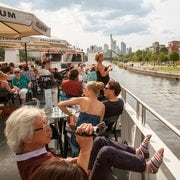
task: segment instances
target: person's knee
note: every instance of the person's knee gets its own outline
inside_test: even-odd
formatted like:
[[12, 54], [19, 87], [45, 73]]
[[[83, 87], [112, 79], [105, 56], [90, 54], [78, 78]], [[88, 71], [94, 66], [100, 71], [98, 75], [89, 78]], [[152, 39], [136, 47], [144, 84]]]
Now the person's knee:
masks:
[[94, 143], [93, 141], [94, 144], [100, 144], [98, 143], [104, 142], [104, 137], [98, 136], [94, 139]]
[[111, 147], [109, 146], [105, 146], [103, 147], [99, 150], [98, 157], [99, 158], [105, 160], [103, 159], [107, 159], [111, 156], [112, 152], [113, 152]]

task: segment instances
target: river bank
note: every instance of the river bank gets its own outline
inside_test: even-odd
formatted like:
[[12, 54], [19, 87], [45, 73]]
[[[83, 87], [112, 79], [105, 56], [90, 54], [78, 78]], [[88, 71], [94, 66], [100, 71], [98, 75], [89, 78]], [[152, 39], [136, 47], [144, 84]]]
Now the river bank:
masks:
[[126, 70], [134, 72], [139, 73], [150, 75], [162, 77], [171, 78], [178, 80], [180, 79], [180, 73], [174, 72], [169, 72], [161, 71], [150, 69], [146, 67], [141, 67], [129, 66], [125, 66], [125, 68]]
[[180, 73], [179, 68], [180, 68], [178, 65], [176, 68], [172, 68], [171, 66], [171, 70], [169, 67], [163, 66], [163, 69], [162, 66], [155, 66], [147, 63], [143, 63], [135, 62], [137, 63], [131, 62], [126, 63], [112, 62], [117, 65], [118, 65], [119, 68], [122, 68], [126, 70], [130, 71], [147, 75], [149, 75], [168, 78], [172, 78], [177, 80], [180, 79]]

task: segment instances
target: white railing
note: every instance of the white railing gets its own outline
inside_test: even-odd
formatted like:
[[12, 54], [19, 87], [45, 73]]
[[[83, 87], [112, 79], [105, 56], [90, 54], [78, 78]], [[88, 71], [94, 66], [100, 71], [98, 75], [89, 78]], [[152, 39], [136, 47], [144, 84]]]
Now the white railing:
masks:
[[147, 111], [153, 116], [166, 126], [168, 128], [179, 137], [180, 137], [180, 132], [176, 127], [171, 124], [164, 118], [151, 108], [138, 98], [128, 90], [124, 87], [122, 86], [121, 85], [122, 89], [121, 95], [125, 103], [127, 100], [127, 94], [133, 98], [136, 102], [136, 115], [137, 119], [141, 119], [143, 125], [145, 125], [146, 121], [146, 117]]
[[159, 138], [157, 134], [147, 123], [147, 112], [149, 113], [152, 119], [155, 118], [162, 124], [169, 129], [171, 133], [178, 138], [180, 137], [180, 132], [177, 128], [172, 125], [165, 119], [143, 102], [134, 95], [132, 93], [122, 86], [122, 91], [121, 96], [125, 103], [124, 109], [122, 114], [121, 117], [121, 135], [122, 141], [126, 140], [129, 144], [135, 147], [138, 147], [145, 135], [150, 134], [152, 134], [152, 136], [149, 149], [150, 151], [151, 157], [159, 148], [163, 147], [164, 149], [164, 159], [163, 163], [158, 172], [156, 175], [148, 175], [145, 173], [138, 173], [130, 172], [129, 175], [129, 180], [156, 180], [160, 179], [167, 180], [172, 179], [170, 180], [177, 179], [180, 177], [180, 171], [177, 169], [180, 169], [180, 162], [179, 160], [172, 152], [163, 141], [163, 140]]

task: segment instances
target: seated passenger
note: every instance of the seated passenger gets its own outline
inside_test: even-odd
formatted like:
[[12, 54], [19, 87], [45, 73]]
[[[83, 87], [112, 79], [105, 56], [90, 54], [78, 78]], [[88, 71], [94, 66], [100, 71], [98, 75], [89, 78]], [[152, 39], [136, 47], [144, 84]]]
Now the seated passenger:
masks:
[[31, 85], [32, 83], [28, 77], [27, 76], [20, 73], [20, 69], [18, 68], [16, 68], [14, 69], [15, 77], [12, 81], [12, 84], [13, 86], [17, 91], [21, 99], [21, 103], [24, 104], [26, 100], [26, 95], [28, 91], [28, 89], [31, 89]]
[[[87, 83], [84, 92], [85, 97], [72, 98], [72, 99], [64, 101], [62, 101], [58, 104], [59, 108], [69, 116], [69, 124], [72, 129], [74, 129], [76, 125], [76, 127], [77, 127], [83, 123], [89, 123], [95, 126], [101, 122], [103, 121], [104, 113], [105, 108], [103, 103], [98, 100], [97, 97], [101, 89], [103, 89], [104, 85], [102, 82], [96, 82], [92, 81]], [[69, 142], [72, 149], [72, 157], [74, 157], [78, 155], [79, 151], [79, 147], [75, 139], [75, 135], [73, 133]], [[76, 123], [76, 118], [67, 108], [68, 106], [72, 106], [73, 105], [79, 105], [80, 107], [80, 112]]]
[[0, 86], [1, 92], [3, 89], [4, 93], [6, 90], [6, 93], [2, 96], [0, 97], [0, 101], [9, 101], [7, 100], [11, 99], [11, 94], [12, 94], [17, 90], [15, 88], [11, 88], [9, 84], [8, 83], [7, 78], [8, 78], [7, 74], [6, 74], [1, 71], [0, 72]]
[[[79, 164], [85, 171], [90, 170], [89, 180], [98, 179], [108, 180], [111, 175], [111, 166], [121, 169], [133, 171], [138, 172], [157, 173], [159, 168], [162, 163], [163, 159], [163, 148], [159, 149], [155, 154], [153, 158], [146, 162], [145, 159], [149, 157], [149, 153], [148, 146], [151, 136], [152, 135], [147, 135], [141, 145], [136, 149], [127, 145], [116, 142], [100, 137], [98, 137], [93, 141], [92, 135], [93, 131], [93, 125], [84, 123], [77, 128], [76, 133], [76, 139], [80, 146], [80, 152], [78, 158], [64, 159], [56, 157], [60, 161], [65, 161], [69, 163], [73, 162]], [[29, 180], [37, 168], [44, 164], [48, 160], [55, 157], [51, 152], [47, 151], [45, 147], [51, 140], [51, 129], [48, 122], [44, 117], [43, 111], [35, 107], [27, 106], [23, 106], [12, 113], [8, 118], [6, 122], [5, 133], [7, 139], [7, 143], [14, 152], [17, 160], [18, 169], [22, 179], [25, 180]], [[87, 134], [89, 136], [80, 136], [83, 134]]]
[[[115, 80], [110, 80], [104, 88], [104, 96], [105, 96], [107, 100], [103, 101], [103, 102], [105, 106], [105, 111], [104, 118], [105, 124], [108, 120], [108, 117], [112, 117], [113, 116], [122, 114], [123, 109], [124, 105], [124, 103], [122, 99], [118, 98], [118, 94], [119, 95], [121, 91], [121, 87], [119, 83], [120, 82], [113, 81]], [[108, 127], [107, 131], [108, 130], [112, 127], [110, 123], [108, 126]]]
[[79, 116], [76, 123], [76, 126], [78, 126], [83, 123], [90, 123], [95, 126], [101, 122], [103, 121], [104, 112], [105, 108], [102, 102], [100, 102], [97, 98], [98, 95], [100, 90], [103, 89], [104, 85], [102, 82], [94, 82], [92, 81], [86, 84], [86, 88], [84, 90], [84, 96], [86, 97], [81, 97], [73, 98], [69, 100], [59, 102], [59, 104], [58, 105], [61, 110], [68, 115], [69, 115], [70, 120], [70, 124], [73, 124], [75, 119], [75, 115], [74, 115], [66, 108], [69, 106], [75, 105], [79, 105], [80, 107], [80, 111]]
[[68, 99], [72, 97], [77, 97], [82, 96], [83, 90], [82, 91], [83, 87], [82, 89], [82, 83], [80, 83], [78, 78], [79, 72], [77, 69], [71, 69], [69, 72], [68, 77], [69, 75], [69, 79], [63, 80], [62, 83], [61, 87], [63, 92], [66, 94], [66, 98]]
[[97, 81], [97, 75], [95, 69], [95, 64], [92, 64], [90, 67], [89, 71], [87, 75], [87, 82], [92, 81]]
[[8, 83], [8, 80], [7, 82], [8, 75], [6, 74], [1, 71], [0, 72], [0, 88], [2, 89], [6, 89], [6, 90], [10, 92], [8, 93], [14, 93], [16, 89], [15, 88], [11, 88]]

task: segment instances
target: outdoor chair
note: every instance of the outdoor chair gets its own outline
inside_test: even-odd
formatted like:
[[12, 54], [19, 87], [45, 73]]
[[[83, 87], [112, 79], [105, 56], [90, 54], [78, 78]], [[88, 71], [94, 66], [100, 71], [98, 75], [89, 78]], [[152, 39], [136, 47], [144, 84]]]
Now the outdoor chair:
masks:
[[118, 138], [117, 140], [117, 132], [116, 127], [118, 119], [119, 119], [120, 115], [113, 115], [115, 116], [106, 117], [103, 119], [105, 123], [106, 127], [106, 131], [105, 132], [100, 134], [99, 136], [103, 136], [107, 138], [111, 138], [110, 137], [112, 134], [117, 142]]
[[4, 89], [0, 89], [0, 103], [5, 104], [3, 105], [8, 105], [9, 107], [9, 115], [13, 110], [14, 99], [13, 94], [11, 94], [8, 90]]
[[39, 85], [42, 91], [44, 89], [48, 89], [52, 88], [52, 84], [54, 84], [52, 82], [53, 80], [51, 75], [42, 75], [44, 76], [40, 76], [39, 80], [37, 81], [39, 81]]
[[[18, 103], [16, 104], [20, 105], [22, 104], [20, 97], [18, 93], [16, 93], [18, 94], [14, 93], [10, 95], [12, 95], [12, 103], [14, 104]], [[8, 83], [11, 88], [13, 88], [12, 81], [13, 80], [8, 80]]]

